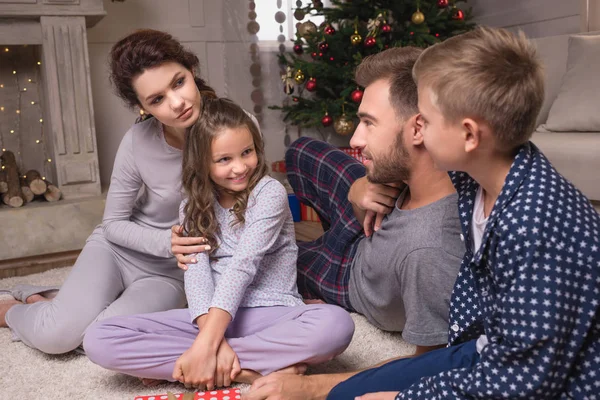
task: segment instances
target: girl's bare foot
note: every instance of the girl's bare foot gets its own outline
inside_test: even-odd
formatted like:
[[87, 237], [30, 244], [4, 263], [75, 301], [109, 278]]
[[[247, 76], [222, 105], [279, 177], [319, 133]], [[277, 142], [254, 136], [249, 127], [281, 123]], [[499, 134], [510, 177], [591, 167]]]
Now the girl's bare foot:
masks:
[[255, 371], [247, 369], [242, 369], [242, 370], [236, 377], [234, 381], [235, 382], [239, 383], [252, 384], [254, 381], [262, 376], [261, 374]]
[[[247, 369], [243, 369], [240, 373], [235, 379], [235, 382], [240, 383], [252, 384], [258, 378], [262, 377], [262, 375], [255, 371]], [[275, 372], [282, 373], [298, 375], [303, 375], [307, 369], [307, 365], [302, 363], [294, 365], [281, 369]]]
[[323, 300], [319, 299], [303, 299], [304, 303], [308, 305], [313, 304], [326, 304]]
[[149, 387], [153, 387], [159, 385], [163, 383], [167, 383], [167, 381], [165, 380], [156, 379], [146, 378], [140, 378], [141, 381], [144, 386]]
[[5, 318], [6, 314], [11, 307], [18, 304], [24, 304], [16, 300], [6, 300], [0, 302], [0, 327], [8, 327], [7, 323]]
[[42, 301], [50, 301], [50, 298], [47, 298], [39, 294], [35, 294], [28, 297], [27, 296], [26, 302], [27, 304], [31, 304]]
[[282, 369], [277, 371], [277, 372], [281, 373], [285, 373], [297, 375], [304, 375], [307, 369], [307, 364], [301, 363], [294, 365]]

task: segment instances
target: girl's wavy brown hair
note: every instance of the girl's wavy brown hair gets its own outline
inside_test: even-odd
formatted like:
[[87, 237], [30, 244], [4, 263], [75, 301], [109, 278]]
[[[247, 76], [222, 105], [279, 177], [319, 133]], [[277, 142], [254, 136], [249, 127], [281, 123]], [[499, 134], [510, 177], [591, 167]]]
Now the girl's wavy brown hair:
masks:
[[[216, 236], [219, 231], [219, 225], [215, 214], [214, 205], [218, 198], [218, 190], [227, 192], [233, 196], [235, 201], [232, 211], [236, 218], [235, 224], [243, 224], [245, 220], [245, 212], [247, 208], [249, 195], [259, 181], [266, 175], [268, 170], [265, 158], [263, 139], [258, 127], [244, 110], [228, 98], [207, 99], [203, 102], [201, 115], [197, 122], [192, 126], [187, 136], [183, 154], [182, 177], [182, 186], [187, 196], [187, 203], [184, 209], [185, 217], [183, 223], [184, 228], [189, 236], [204, 237], [211, 247], [211, 254], [218, 248]], [[233, 129], [244, 127], [251, 133], [258, 161], [257, 166], [249, 180], [247, 188], [239, 193], [217, 187], [210, 177], [210, 167], [212, 162], [212, 153], [211, 148], [214, 139], [222, 133], [225, 128]]]
[[129, 107], [141, 106], [133, 86], [132, 82], [135, 77], [141, 74], [147, 69], [156, 67], [167, 62], [174, 62], [178, 63], [194, 73], [194, 79], [203, 99], [216, 97], [215, 91], [202, 79], [198, 78], [199, 60], [195, 54], [185, 49], [179, 42], [166, 32], [148, 29], [142, 29], [134, 32], [123, 38], [112, 47], [109, 58], [110, 66], [110, 80], [114, 86], [118, 96], [122, 98]]

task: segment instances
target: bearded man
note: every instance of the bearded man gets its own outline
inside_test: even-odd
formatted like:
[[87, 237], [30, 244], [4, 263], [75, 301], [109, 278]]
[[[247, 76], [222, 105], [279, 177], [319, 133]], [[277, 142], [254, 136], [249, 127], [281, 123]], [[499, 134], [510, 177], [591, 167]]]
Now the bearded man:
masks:
[[294, 142], [286, 152], [286, 164], [288, 179], [300, 201], [314, 208], [327, 228], [322, 236], [311, 242], [298, 242], [298, 284], [300, 292], [308, 302], [323, 301], [362, 314], [374, 325], [386, 331], [401, 331], [404, 340], [417, 346], [417, 354], [445, 345], [447, 341], [450, 297], [465, 250], [461, 233], [455, 189], [447, 173], [437, 169], [423, 144], [417, 104], [417, 88], [412, 76], [412, 67], [422, 50], [411, 47], [390, 49], [364, 59], [355, 72], [356, 82], [365, 89], [358, 113], [360, 121], [350, 142], [353, 148], [360, 149], [364, 158], [363, 164], [329, 144], [314, 139], [303, 137]]

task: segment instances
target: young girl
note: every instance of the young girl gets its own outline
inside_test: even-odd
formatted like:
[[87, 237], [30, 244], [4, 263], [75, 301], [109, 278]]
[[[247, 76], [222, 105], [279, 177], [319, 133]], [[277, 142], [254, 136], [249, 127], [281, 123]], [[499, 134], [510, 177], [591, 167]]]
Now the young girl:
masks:
[[211, 250], [196, 256], [198, 261], [185, 272], [185, 287], [189, 308], [139, 316], [114, 318], [92, 325], [86, 334], [84, 346], [90, 360], [106, 368], [144, 378], [177, 380], [185, 384], [210, 390], [214, 387], [227, 386], [233, 381], [249, 383], [260, 376], [295, 365], [323, 362], [342, 352], [350, 342], [354, 326], [349, 314], [339, 307], [330, 305], [304, 305], [296, 287], [296, 267], [297, 247], [295, 243], [294, 227], [285, 189], [279, 182], [267, 176], [262, 137], [255, 124], [240, 107], [225, 99], [205, 100], [201, 117], [188, 135], [183, 158], [183, 186], [188, 197], [182, 204], [180, 221], [190, 236], [205, 237]]
[[215, 97], [215, 92], [196, 76], [199, 59], [166, 33], [152, 30], [140, 30], [126, 37], [114, 45], [110, 54], [111, 79], [118, 94], [130, 107], [143, 110], [154, 117], [132, 126], [123, 138], [116, 156], [102, 224], [91, 234], [72, 271], [54, 299], [42, 296], [49, 288], [28, 287], [23, 290], [12, 290], [13, 295], [24, 303], [13, 301], [0, 303], [0, 326], [9, 326], [15, 336], [31, 347], [53, 354], [71, 351], [82, 343], [85, 330], [92, 322], [113, 316], [169, 310], [186, 305], [182, 270], [178, 269], [171, 248], [171, 227], [178, 222], [178, 208], [182, 198], [180, 183], [182, 151], [186, 131], [198, 118], [204, 99]]

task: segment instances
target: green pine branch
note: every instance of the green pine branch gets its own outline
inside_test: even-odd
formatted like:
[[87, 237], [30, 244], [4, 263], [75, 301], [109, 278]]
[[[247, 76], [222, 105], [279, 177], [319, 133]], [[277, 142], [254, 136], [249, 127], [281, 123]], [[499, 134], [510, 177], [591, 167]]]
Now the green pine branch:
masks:
[[[378, 53], [390, 47], [409, 46], [426, 47], [453, 36], [466, 32], [474, 27], [471, 10], [463, 8], [464, 19], [456, 19], [456, 0], [449, 0], [448, 8], [440, 8], [437, 0], [332, 0], [333, 7], [316, 8], [314, 3], [301, 9], [306, 15], [323, 15], [326, 21], [314, 32], [303, 36], [297, 31], [294, 43], [302, 45], [303, 54], [288, 53], [278, 56], [284, 71], [289, 65], [295, 74], [300, 70], [307, 79], [300, 83], [294, 81], [294, 91], [285, 105], [269, 107], [282, 111], [284, 121], [297, 125], [308, 127], [321, 126], [321, 120], [326, 112], [335, 119], [344, 113], [353, 118], [358, 110], [358, 104], [349, 99], [351, 94], [357, 87], [354, 78], [354, 70], [364, 57]], [[417, 9], [424, 14], [424, 22], [420, 24], [412, 23], [411, 18]], [[316, 88], [312, 93], [305, 89], [306, 82], [311, 78], [316, 79]], [[365, 38], [374, 33], [375, 43], [372, 47], [365, 46]], [[381, 21], [375, 32], [369, 24], [379, 17]], [[362, 38], [356, 46], [351, 43], [351, 37], [356, 34]], [[327, 26], [335, 28], [335, 33], [331, 35], [324, 33]], [[329, 48], [325, 51], [321, 51], [319, 45], [325, 42]], [[384, 23], [390, 27], [389, 32], [381, 32]]]

